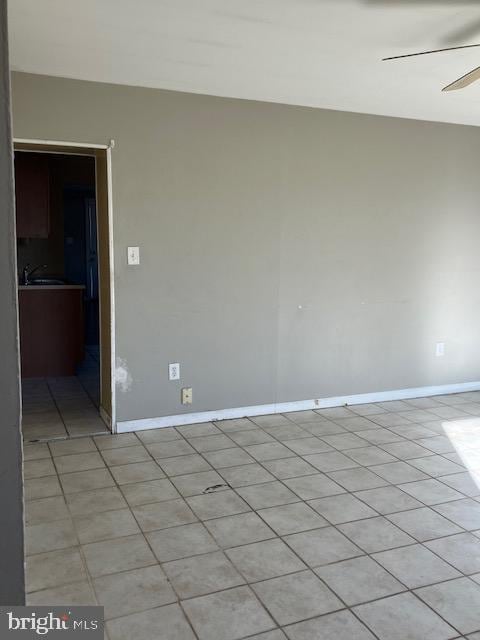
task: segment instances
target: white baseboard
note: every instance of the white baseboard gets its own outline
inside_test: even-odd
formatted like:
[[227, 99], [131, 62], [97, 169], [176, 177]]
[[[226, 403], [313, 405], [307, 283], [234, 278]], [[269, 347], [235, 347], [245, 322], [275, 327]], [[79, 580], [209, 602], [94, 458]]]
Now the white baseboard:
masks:
[[117, 422], [116, 432], [121, 433], [160, 428], [246, 417], [334, 407], [349, 405], [363, 404], [424, 397], [480, 390], [480, 381], [435, 386], [394, 390], [345, 396], [270, 404], [182, 414], [160, 417], [123, 421]]

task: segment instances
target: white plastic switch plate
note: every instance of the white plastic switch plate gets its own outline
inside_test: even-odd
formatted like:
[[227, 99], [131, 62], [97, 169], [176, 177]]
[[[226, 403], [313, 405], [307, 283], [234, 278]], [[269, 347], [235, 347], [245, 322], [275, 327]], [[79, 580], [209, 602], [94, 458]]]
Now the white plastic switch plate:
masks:
[[443, 357], [445, 354], [445, 343], [441, 342], [437, 342], [439, 343], [436, 343], [436, 348], [435, 353], [436, 357]]
[[139, 265], [140, 263], [140, 254], [139, 247], [128, 247], [127, 255], [128, 261], [128, 265]]
[[181, 402], [183, 405], [192, 404], [193, 399], [193, 395], [192, 388], [182, 388], [181, 393]]
[[173, 363], [169, 364], [169, 379], [170, 381], [179, 380], [180, 378], [180, 364], [178, 363]]

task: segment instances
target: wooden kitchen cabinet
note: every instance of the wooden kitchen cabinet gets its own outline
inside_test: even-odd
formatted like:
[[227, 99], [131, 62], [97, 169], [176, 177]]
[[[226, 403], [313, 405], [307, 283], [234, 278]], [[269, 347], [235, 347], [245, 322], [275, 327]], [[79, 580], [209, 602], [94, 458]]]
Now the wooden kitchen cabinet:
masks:
[[27, 152], [15, 152], [15, 178], [16, 212], [17, 238], [48, 238], [50, 231], [50, 175], [48, 159], [47, 155]]
[[19, 315], [22, 377], [75, 376], [77, 365], [84, 360], [84, 317], [83, 306], [84, 286], [78, 285], [40, 286], [19, 286]]

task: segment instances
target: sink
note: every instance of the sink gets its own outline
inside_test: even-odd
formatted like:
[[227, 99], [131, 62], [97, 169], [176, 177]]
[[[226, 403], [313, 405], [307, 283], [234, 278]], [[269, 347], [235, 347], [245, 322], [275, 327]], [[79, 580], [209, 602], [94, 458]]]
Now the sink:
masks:
[[41, 285], [65, 285], [66, 281], [62, 279], [58, 278], [42, 277], [44, 278], [33, 278], [29, 281], [27, 286], [34, 285], [36, 286]]

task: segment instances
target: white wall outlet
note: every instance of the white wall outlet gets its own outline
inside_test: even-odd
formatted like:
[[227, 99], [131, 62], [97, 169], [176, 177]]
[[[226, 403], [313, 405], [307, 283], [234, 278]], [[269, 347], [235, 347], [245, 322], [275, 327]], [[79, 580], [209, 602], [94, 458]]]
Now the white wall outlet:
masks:
[[136, 247], [128, 247], [127, 252], [127, 259], [128, 265], [139, 265], [140, 263], [140, 251], [138, 246]]
[[172, 381], [179, 380], [180, 378], [180, 364], [178, 363], [173, 363], [169, 364], [169, 380]]
[[436, 344], [435, 353], [436, 357], [443, 357], [445, 354], [445, 343], [443, 342], [437, 342]]
[[193, 392], [192, 388], [182, 388], [181, 393], [181, 403], [184, 405], [192, 404], [193, 398]]

